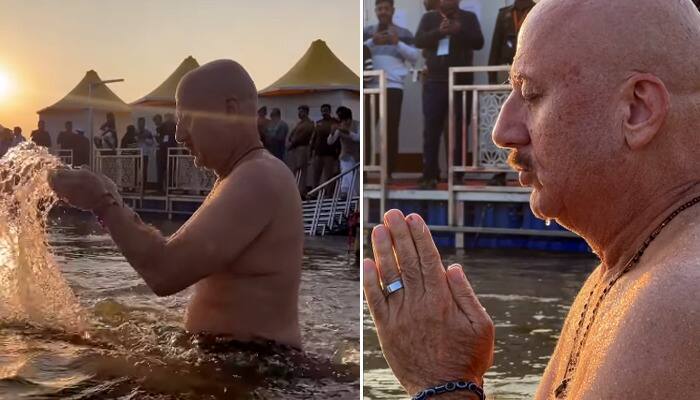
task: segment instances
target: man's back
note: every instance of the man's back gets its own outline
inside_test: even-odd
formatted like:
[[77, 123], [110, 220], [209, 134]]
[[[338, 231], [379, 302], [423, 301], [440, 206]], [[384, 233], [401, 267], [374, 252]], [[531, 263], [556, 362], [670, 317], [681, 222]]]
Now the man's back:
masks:
[[[249, 245], [231, 265], [229, 270], [203, 279], [195, 285], [195, 292], [189, 305], [186, 320], [186, 328], [191, 331], [235, 336], [239, 340], [267, 339], [296, 347], [301, 347], [298, 319], [298, 295], [304, 239], [301, 205], [294, 179], [289, 170], [281, 161], [267, 153], [239, 165], [229, 176], [223, 179], [210, 196], [226, 196], [228, 190], [260, 190], [260, 202], [265, 203], [265, 209], [272, 213], [269, 224], [255, 241]], [[220, 213], [227, 213], [223, 208]]]

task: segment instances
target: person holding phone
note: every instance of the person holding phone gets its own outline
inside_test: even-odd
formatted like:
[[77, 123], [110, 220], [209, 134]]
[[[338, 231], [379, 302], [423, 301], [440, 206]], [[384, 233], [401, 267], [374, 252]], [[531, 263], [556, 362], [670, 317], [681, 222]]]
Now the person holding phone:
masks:
[[[395, 11], [393, 0], [376, 0], [375, 11], [379, 24], [368, 26], [364, 31], [364, 43], [371, 52], [374, 70], [385, 70], [387, 82], [387, 132], [388, 156], [386, 161], [389, 175], [396, 169], [396, 160], [398, 152], [399, 129], [403, 97], [403, 89], [405, 77], [409, 74], [409, 66], [414, 66], [420, 57], [420, 51], [414, 47], [414, 35], [407, 29], [393, 24], [393, 18]], [[366, 146], [368, 156], [379, 149], [370, 149]], [[378, 82], [372, 81], [366, 86], [375, 88]], [[372, 138], [368, 138], [366, 142], [370, 143]], [[379, 116], [376, 110], [374, 116]]]

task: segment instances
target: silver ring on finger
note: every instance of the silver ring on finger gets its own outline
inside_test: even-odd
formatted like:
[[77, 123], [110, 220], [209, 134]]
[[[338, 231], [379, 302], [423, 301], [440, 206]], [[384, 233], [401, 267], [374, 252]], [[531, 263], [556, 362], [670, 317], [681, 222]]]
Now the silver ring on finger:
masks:
[[385, 291], [385, 296], [388, 297], [392, 294], [404, 288], [403, 283], [401, 279], [398, 279], [394, 281], [385, 286], [384, 293]]

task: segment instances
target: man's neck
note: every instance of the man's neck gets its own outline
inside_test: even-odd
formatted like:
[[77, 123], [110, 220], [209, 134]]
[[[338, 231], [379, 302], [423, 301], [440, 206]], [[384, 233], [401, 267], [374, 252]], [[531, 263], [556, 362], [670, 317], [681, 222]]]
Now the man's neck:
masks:
[[581, 232], [595, 252], [600, 257], [604, 271], [621, 269], [637, 253], [644, 242], [659, 225], [675, 210], [686, 202], [700, 195], [700, 181], [685, 183], [662, 193], [664, 195], [642, 196], [634, 197], [634, 206], [629, 206], [621, 210], [615, 215], [608, 214], [607, 218], [600, 218], [604, 223], [597, 232]]

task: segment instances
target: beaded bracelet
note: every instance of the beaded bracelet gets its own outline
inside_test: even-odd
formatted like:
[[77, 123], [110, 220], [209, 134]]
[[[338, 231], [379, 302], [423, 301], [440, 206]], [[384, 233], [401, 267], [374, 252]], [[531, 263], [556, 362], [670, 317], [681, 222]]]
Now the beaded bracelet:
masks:
[[463, 390], [469, 391], [477, 395], [480, 400], [485, 400], [485, 395], [483, 389], [475, 383], [470, 381], [454, 381], [439, 386], [435, 386], [424, 390], [415, 395], [411, 400], [423, 400], [436, 395]]

